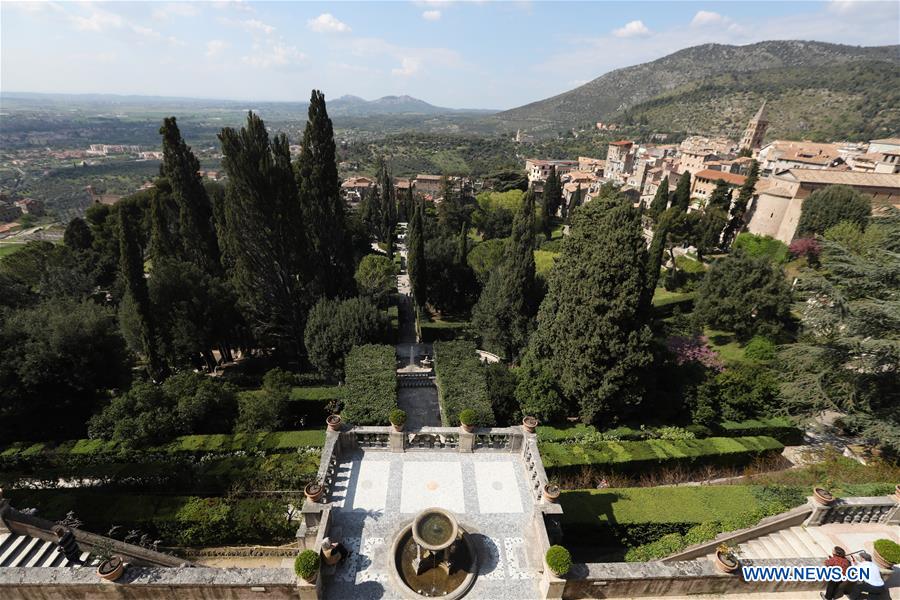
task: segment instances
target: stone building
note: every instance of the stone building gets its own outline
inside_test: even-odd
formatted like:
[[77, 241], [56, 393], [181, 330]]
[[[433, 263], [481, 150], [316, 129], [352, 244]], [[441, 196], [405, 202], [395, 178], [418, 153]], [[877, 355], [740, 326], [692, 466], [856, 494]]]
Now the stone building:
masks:
[[755, 116], [749, 122], [743, 134], [738, 148], [753, 150], [760, 148], [769, 123], [766, 111], [766, 101], [764, 101]]
[[691, 194], [691, 198], [695, 198], [703, 200], [707, 200], [715, 189], [719, 180], [723, 180], [728, 184], [729, 188], [735, 189], [741, 187], [746, 180], [746, 177], [728, 172], [708, 169], [699, 172], [695, 174], [692, 181]]
[[632, 171], [634, 159], [634, 143], [627, 140], [618, 141], [610, 143], [608, 147], [604, 173], [605, 178], [616, 181], [623, 182]]

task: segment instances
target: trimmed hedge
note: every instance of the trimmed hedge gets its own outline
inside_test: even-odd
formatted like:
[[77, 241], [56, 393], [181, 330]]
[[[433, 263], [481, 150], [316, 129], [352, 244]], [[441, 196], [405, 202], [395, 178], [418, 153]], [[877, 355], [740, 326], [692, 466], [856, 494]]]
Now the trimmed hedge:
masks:
[[[738, 422], [723, 422], [708, 428], [701, 425], [689, 425], [683, 428], [694, 433], [697, 438], [725, 437], [766, 436], [774, 438], [785, 445], [799, 445], [803, 439], [803, 431], [787, 417], [772, 417], [755, 419]], [[557, 442], [574, 441], [587, 435], [595, 435], [599, 432], [594, 426], [579, 423], [556, 426], [542, 425], [537, 430], [539, 442]], [[622, 440], [637, 441], [650, 437], [655, 428], [649, 428], [645, 431], [623, 426], [604, 431], [605, 434], [617, 434]]]
[[346, 383], [343, 390], [344, 407], [342, 413], [343, 420], [356, 425], [388, 425], [391, 411], [397, 408], [396, 362], [394, 347], [386, 345], [365, 345], [352, 347], [345, 360]]
[[83, 521], [85, 529], [103, 534], [114, 525], [119, 525], [124, 533], [134, 528], [162, 539], [164, 545], [199, 546], [230, 544], [277, 543], [292, 540], [297, 526], [285, 518], [287, 500], [250, 498], [251, 499], [204, 498], [189, 496], [157, 496], [142, 494], [112, 494], [108, 492], [77, 490], [13, 490], [5, 493], [17, 508], [37, 508], [40, 516], [51, 520], [62, 519], [70, 510]]
[[725, 436], [747, 436], [760, 435], [772, 437], [785, 445], [799, 445], [803, 443], [803, 431], [792, 421], [785, 417], [774, 417], [749, 420], [738, 422], [721, 422], [718, 427]]
[[567, 471], [578, 471], [587, 466], [625, 473], [633, 473], [653, 467], [683, 465], [687, 466], [706, 465], [721, 465], [736, 466], [750, 463], [759, 456], [782, 451], [784, 446], [775, 439], [765, 436], [731, 438], [717, 437], [687, 440], [659, 440], [602, 442], [586, 445], [549, 442], [540, 444], [540, 449], [545, 467], [550, 471], [558, 474]]
[[472, 409], [476, 415], [476, 425], [483, 427], [494, 426], [495, 420], [488, 394], [484, 371], [476, 353], [475, 341], [434, 342], [436, 383], [439, 396], [442, 422], [443, 426], [458, 426], [460, 412], [466, 409]]

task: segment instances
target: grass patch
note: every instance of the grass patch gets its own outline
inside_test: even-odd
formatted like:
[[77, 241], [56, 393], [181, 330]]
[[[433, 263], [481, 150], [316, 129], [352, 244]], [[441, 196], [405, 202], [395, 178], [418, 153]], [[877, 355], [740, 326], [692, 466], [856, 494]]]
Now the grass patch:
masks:
[[14, 253], [23, 248], [26, 244], [14, 243], [10, 243], [6, 244], [0, 244], [0, 259], [1, 259]]
[[735, 363], [746, 362], [743, 346], [738, 341], [734, 333], [707, 328], [704, 328], [704, 334], [708, 339], [709, 345], [715, 350], [726, 363]]
[[559, 255], [559, 253], [542, 250], [535, 250], [534, 255], [536, 271], [537, 275], [545, 276], [549, 273], [556, 259]]
[[290, 400], [295, 401], [314, 401], [325, 402], [340, 399], [341, 388], [338, 386], [313, 386], [309, 387], [294, 387], [291, 389]]

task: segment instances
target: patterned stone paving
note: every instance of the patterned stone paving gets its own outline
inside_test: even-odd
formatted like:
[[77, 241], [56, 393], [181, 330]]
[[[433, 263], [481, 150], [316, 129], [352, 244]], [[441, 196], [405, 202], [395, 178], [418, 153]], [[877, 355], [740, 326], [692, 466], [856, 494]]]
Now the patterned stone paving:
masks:
[[476, 543], [479, 555], [479, 576], [466, 598], [500, 600], [509, 599], [526, 600], [538, 597], [538, 574], [527, 551], [529, 547], [525, 537], [533, 510], [533, 501], [525, 484], [524, 470], [518, 454], [503, 453], [411, 452], [396, 454], [381, 451], [359, 452], [341, 464], [335, 491], [332, 495], [331, 536], [352, 550], [352, 556], [341, 566], [324, 568], [325, 597], [331, 599], [401, 599], [401, 594], [394, 587], [388, 572], [390, 548], [397, 532], [425, 508], [437, 506], [453, 511]]

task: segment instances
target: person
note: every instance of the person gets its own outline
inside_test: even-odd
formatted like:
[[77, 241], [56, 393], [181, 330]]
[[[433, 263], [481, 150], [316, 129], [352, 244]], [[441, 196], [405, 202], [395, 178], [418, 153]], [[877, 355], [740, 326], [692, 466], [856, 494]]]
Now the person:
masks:
[[[829, 558], [825, 560], [825, 566], [832, 567], [836, 566], [841, 568], [842, 574], [846, 575], [847, 568], [850, 566], [850, 562], [846, 557], [846, 552], [841, 546], [835, 546], [832, 554]], [[845, 581], [827, 581], [825, 592], [820, 592], [820, 597], [824, 600], [833, 600], [841, 597], [845, 594], [846, 585]]]
[[349, 551], [340, 542], [333, 542], [327, 537], [322, 540], [322, 553], [326, 564], [330, 565], [341, 564], [346, 560], [349, 555]]
[[850, 596], [851, 600], [856, 600], [862, 597], [862, 592], [866, 592], [871, 600], [884, 597], [885, 588], [885, 584], [880, 572], [878, 565], [873, 562], [870, 554], [864, 551], [859, 553], [859, 558], [856, 566], [867, 571], [867, 577], [865, 581], [858, 582]]

